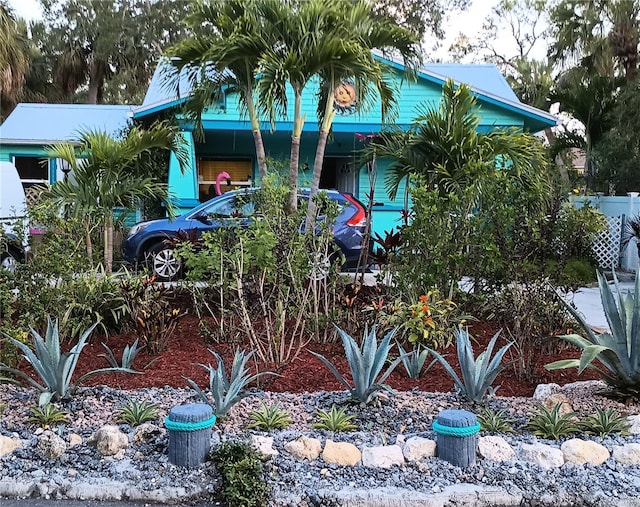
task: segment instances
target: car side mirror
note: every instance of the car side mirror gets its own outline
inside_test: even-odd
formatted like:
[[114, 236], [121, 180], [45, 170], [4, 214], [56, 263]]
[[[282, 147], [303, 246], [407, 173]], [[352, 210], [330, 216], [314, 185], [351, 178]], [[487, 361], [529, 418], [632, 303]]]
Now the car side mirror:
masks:
[[212, 224], [208, 217], [207, 213], [205, 211], [201, 211], [199, 212], [193, 216], [193, 218], [204, 224], [208, 225]]

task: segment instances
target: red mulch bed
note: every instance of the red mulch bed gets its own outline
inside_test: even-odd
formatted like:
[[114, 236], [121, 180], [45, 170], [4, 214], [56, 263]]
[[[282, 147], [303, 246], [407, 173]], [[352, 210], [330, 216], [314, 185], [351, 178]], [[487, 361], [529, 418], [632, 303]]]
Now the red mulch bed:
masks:
[[[135, 360], [135, 368], [144, 372], [139, 375], [115, 374], [95, 376], [88, 380], [87, 384], [103, 384], [123, 389], [170, 386], [180, 388], [188, 387], [184, 377], [191, 378], [203, 387], [208, 385], [208, 373], [195, 363], [216, 364], [208, 349], [214, 350], [224, 358], [226, 368], [230, 369], [232, 357], [237, 344], [207, 342], [200, 333], [198, 319], [192, 316], [186, 316], [181, 319], [175, 332], [171, 337], [168, 350], [158, 355], [151, 355], [144, 349]], [[258, 388], [276, 392], [309, 392], [323, 390], [343, 390], [344, 388], [318, 359], [309, 353], [309, 349], [319, 353], [331, 360], [348, 379], [348, 368], [341, 343], [317, 344], [311, 343], [294, 362], [278, 368], [278, 376], [267, 375], [259, 379]], [[541, 354], [536, 361], [532, 382], [516, 377], [513, 367], [507, 368], [498, 378], [494, 385], [500, 387], [497, 394], [503, 396], [531, 396], [537, 384], [554, 382], [559, 384], [599, 378], [594, 372], [588, 371], [578, 377], [576, 370], [546, 371], [544, 365], [555, 360], [579, 357], [579, 350], [567, 349], [559, 354]], [[407, 391], [415, 388], [430, 392], [448, 392], [454, 390], [453, 383], [440, 364], [435, 364], [431, 370], [420, 379], [413, 380], [408, 377], [403, 366], [399, 365], [386, 382], [396, 390]], [[124, 345], [133, 343], [135, 336], [124, 334], [105, 338], [94, 337], [81, 353], [76, 375], [107, 366], [105, 359], [99, 356], [105, 352], [101, 344], [104, 340], [120, 359]], [[475, 321], [470, 327], [470, 332], [476, 342], [473, 347], [477, 354], [485, 349], [486, 345], [498, 328], [495, 324]], [[454, 368], [458, 368], [455, 345], [444, 352]], [[269, 369], [253, 363], [252, 368], [264, 371]], [[496, 349], [506, 342], [501, 338]], [[512, 360], [516, 352], [512, 346]]]

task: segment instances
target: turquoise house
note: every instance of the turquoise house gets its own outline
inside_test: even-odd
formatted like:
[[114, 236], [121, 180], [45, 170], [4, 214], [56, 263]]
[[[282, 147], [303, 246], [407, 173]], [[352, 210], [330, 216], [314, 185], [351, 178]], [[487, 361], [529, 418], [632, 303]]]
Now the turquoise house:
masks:
[[[253, 139], [249, 119], [241, 114], [236, 93], [227, 93], [216, 107], [212, 107], [203, 114], [204, 139], [194, 137], [192, 126], [180, 120], [180, 104], [188, 98], [190, 90], [187, 86], [181, 86], [178, 94], [165, 84], [162, 62], [154, 74], [141, 106], [20, 104], [0, 127], [0, 160], [11, 161], [16, 165], [25, 186], [44, 181], [54, 182], [65, 176], [60, 161], [49, 160], [41, 164], [45, 146], [54, 142], [72, 140], [79, 129], [88, 127], [116, 133], [130, 122], [149, 122], [175, 112], [191, 157], [186, 172], [180, 173], [176, 159], [171, 157], [169, 169], [169, 185], [177, 207], [184, 212], [212, 196], [216, 178], [224, 171], [231, 175], [229, 188], [256, 185], [258, 172]], [[477, 97], [481, 116], [480, 127], [482, 131], [514, 126], [535, 133], [557, 124], [554, 116], [520, 102], [495, 65], [443, 64], [427, 64], [419, 71], [415, 81], [403, 80], [403, 67], [397, 63], [388, 61], [396, 88], [398, 106], [394, 122], [401, 127], [409, 127], [419, 106], [438, 103], [446, 79], [469, 85]], [[356, 152], [362, 147], [361, 137], [380, 131], [383, 127], [379, 107], [374, 106], [367, 111], [351, 114], [337, 114], [333, 126], [333, 134], [327, 145], [320, 186], [352, 193], [365, 203], [370, 185], [366, 168], [355, 167]], [[307, 116], [301, 141], [299, 182], [302, 187], [310, 181], [318, 134], [315, 87], [313, 82], [304, 91], [302, 99], [303, 111]], [[384, 187], [385, 166], [379, 164], [374, 197], [373, 228], [379, 233], [398, 224], [403, 200], [389, 200]], [[292, 113], [277, 120], [274, 130], [265, 121], [262, 131], [268, 159], [288, 165], [292, 124]]]

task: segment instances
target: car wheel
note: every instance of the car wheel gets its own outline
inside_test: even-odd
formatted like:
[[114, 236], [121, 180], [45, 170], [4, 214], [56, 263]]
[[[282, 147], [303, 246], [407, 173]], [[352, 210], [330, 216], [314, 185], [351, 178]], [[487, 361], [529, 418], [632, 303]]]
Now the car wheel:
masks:
[[171, 281], [176, 279], [179, 277], [181, 270], [181, 261], [175, 257], [173, 248], [162, 243], [158, 243], [151, 248], [148, 252], [148, 263], [151, 271], [158, 281]]
[[0, 270], [4, 270], [12, 273], [15, 272], [17, 265], [19, 261], [18, 259], [18, 255], [10, 249], [11, 250], [3, 251], [0, 255]]
[[316, 252], [310, 264], [310, 270], [306, 277], [309, 279], [315, 281], [325, 280], [331, 271], [333, 264], [339, 261], [339, 256], [334, 252]]

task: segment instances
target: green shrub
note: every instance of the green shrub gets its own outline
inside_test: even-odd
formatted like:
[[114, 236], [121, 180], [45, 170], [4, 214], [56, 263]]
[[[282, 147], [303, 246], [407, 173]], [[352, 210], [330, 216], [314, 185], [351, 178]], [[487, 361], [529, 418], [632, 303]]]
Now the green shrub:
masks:
[[264, 478], [261, 459], [257, 452], [250, 444], [244, 442], [228, 441], [222, 443], [212, 450], [210, 456], [223, 478], [223, 498], [227, 505], [231, 506], [254, 507], [262, 507], [268, 504], [269, 488]]

